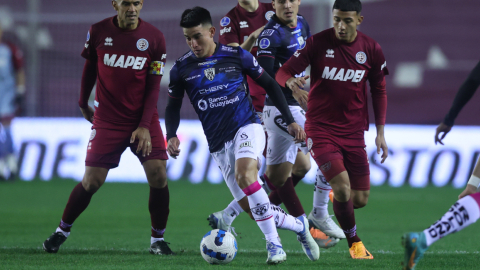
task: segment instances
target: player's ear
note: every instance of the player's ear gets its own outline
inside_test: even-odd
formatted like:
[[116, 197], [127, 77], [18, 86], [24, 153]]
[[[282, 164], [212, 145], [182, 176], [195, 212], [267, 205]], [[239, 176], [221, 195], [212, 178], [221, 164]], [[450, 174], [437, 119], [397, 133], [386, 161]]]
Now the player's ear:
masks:
[[118, 4], [116, 0], [112, 0], [112, 5], [115, 11], [118, 11]]
[[213, 26], [211, 26], [209, 30], [210, 34], [210, 37], [213, 38], [215, 34], [216, 30], [217, 29]]
[[360, 15], [362, 14], [358, 14], [357, 16], [358, 18], [357, 22], [357, 26], [361, 24], [363, 21], [364, 17], [362, 16]]

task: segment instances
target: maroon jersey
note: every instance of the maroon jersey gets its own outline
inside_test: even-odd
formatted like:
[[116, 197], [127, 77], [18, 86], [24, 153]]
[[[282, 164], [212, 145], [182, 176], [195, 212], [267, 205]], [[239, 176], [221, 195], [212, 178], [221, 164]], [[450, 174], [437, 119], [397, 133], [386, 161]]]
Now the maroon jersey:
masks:
[[[82, 56], [88, 60], [96, 62], [97, 70], [97, 76], [95, 102], [95, 119], [94, 126], [109, 128], [136, 125], [148, 128], [154, 117], [158, 120], [158, 113], [156, 109], [156, 105], [158, 98], [159, 84], [157, 75], [163, 75], [164, 65], [166, 58], [165, 40], [162, 32], [150, 24], [140, 19], [137, 28], [133, 30], [126, 30], [118, 27], [117, 16], [113, 16], [91, 26], [87, 36], [87, 41]], [[152, 100], [150, 93], [157, 91], [156, 100]], [[145, 109], [149, 105], [149, 110]]]
[[305, 127], [307, 133], [311, 138], [317, 132], [327, 132], [336, 136], [350, 136], [363, 138], [363, 131], [368, 130], [367, 85], [367, 80], [370, 84], [376, 121], [376, 125], [385, 125], [386, 103], [385, 75], [388, 75], [385, 58], [379, 44], [369, 37], [358, 31], [356, 39], [351, 43], [342, 42], [336, 37], [333, 27], [314, 35], [308, 39], [305, 48], [296, 52], [280, 69], [276, 77], [280, 85], [284, 86], [288, 78], [303, 71], [311, 64], [311, 89], [309, 95]]
[[[220, 21], [220, 33], [219, 42], [224, 44], [237, 43], [240, 45], [245, 41], [246, 41], [250, 34], [267, 23], [275, 12], [271, 3], [259, 3], [258, 9], [254, 12], [248, 12], [238, 4], [235, 8], [231, 9]], [[266, 93], [264, 89], [259, 86], [254, 80], [247, 76], [247, 80], [249, 87], [251, 96], [253, 97], [252, 101], [256, 111], [263, 111], [264, 102]], [[258, 46], [258, 41], [257, 41], [250, 52], [256, 57]]]

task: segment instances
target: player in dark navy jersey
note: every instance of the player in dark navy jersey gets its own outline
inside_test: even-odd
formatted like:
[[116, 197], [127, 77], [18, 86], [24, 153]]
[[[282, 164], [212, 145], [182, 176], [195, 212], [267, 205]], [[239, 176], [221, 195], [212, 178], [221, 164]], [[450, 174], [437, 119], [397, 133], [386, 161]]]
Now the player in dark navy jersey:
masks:
[[[266, 263], [273, 264], [280, 263], [286, 260], [286, 255], [279, 240], [268, 197], [258, 181], [258, 159], [262, 154], [265, 142], [263, 129], [252, 105], [246, 80], [247, 74], [263, 87], [270, 85], [268, 92], [271, 96], [273, 102], [285, 116], [288, 132], [300, 143], [305, 136], [302, 128], [294, 121], [279, 87], [269, 75], [265, 73], [251, 54], [240, 47], [230, 47], [213, 41], [215, 32], [209, 12], [201, 6], [185, 10], [180, 25], [191, 51], [177, 60], [170, 72], [169, 101], [166, 110], [166, 122], [168, 146], [167, 151], [173, 158], [180, 154], [179, 146], [180, 142], [175, 135], [180, 121], [180, 110], [184, 93], [186, 92], [200, 119], [209, 145], [210, 152], [220, 168], [228, 186], [237, 202], [247, 195], [251, 214], [264, 234], [267, 241], [268, 258]], [[305, 252], [312, 261], [319, 258], [318, 247], [309, 232], [307, 219], [299, 219], [302, 229], [296, 233]]]

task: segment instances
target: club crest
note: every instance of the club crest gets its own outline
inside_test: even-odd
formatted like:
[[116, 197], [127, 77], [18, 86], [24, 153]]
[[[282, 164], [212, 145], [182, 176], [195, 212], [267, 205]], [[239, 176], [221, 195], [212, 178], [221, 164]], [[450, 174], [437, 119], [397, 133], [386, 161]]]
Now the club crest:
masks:
[[363, 52], [361, 51], [357, 53], [356, 56], [356, 61], [360, 64], [364, 64], [366, 62], [367, 58], [366, 54]]
[[211, 80], [212, 82], [215, 77], [215, 68], [209, 68], [204, 70], [204, 73], [207, 79]]

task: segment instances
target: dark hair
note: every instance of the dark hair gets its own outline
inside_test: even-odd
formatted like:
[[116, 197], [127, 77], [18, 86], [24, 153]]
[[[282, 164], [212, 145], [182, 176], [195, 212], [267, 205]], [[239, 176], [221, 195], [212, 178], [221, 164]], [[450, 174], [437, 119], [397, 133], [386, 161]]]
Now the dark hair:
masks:
[[182, 15], [181, 18], [180, 26], [184, 28], [190, 28], [195, 27], [201, 24], [208, 24], [213, 25], [210, 13], [208, 10], [202, 7], [197, 6], [193, 8], [185, 10]]
[[333, 9], [338, 9], [338, 10], [346, 12], [351, 11], [356, 11], [357, 15], [358, 14], [360, 13], [362, 9], [362, 5], [360, 1], [361, 0], [336, 0], [333, 6]]

